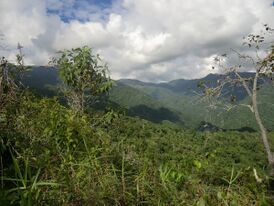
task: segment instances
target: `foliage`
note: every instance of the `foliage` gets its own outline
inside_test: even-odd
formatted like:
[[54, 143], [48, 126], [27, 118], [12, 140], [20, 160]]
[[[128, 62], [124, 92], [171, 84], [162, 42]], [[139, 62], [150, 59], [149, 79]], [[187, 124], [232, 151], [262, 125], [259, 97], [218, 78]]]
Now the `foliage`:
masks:
[[[100, 67], [93, 57], [89, 48], [85, 47], [61, 53], [61, 57], [55, 61], [59, 67], [60, 75], [69, 91], [77, 95], [81, 93], [82, 103], [76, 107], [69, 108], [58, 102], [58, 97], [38, 97], [28, 91], [24, 92], [16, 106], [12, 105], [1, 118], [1, 180], [0, 204], [23, 205], [113, 205], [121, 206], [132, 205], [243, 205], [274, 205], [267, 191], [267, 162], [264, 156], [264, 151], [257, 133], [240, 132], [232, 131], [210, 133], [184, 129], [167, 121], [162, 124], [156, 124], [137, 118], [128, 117], [112, 108], [107, 108], [103, 111], [95, 111], [91, 113], [87, 110], [78, 114], [75, 110], [83, 109], [83, 103], [87, 104], [86, 100], [97, 96], [109, 89], [109, 81], [104, 71], [105, 67]], [[274, 145], [274, 134], [270, 132], [270, 144]], [[149, 97], [147, 102], [153, 102]]]
[[[238, 60], [237, 64], [233, 65], [227, 64], [227, 54], [223, 54], [214, 58], [215, 64], [227, 74], [222, 79], [217, 82], [217, 85], [213, 86], [208, 86], [204, 84], [200, 85], [203, 88], [205, 97], [216, 102], [221, 95], [223, 90], [226, 85], [232, 85], [234, 88], [240, 85], [244, 88], [250, 99], [250, 103], [239, 105], [248, 108], [253, 115], [256, 121], [256, 123], [261, 135], [262, 142], [264, 146], [269, 166], [269, 173], [271, 177], [274, 177], [274, 157], [271, 151], [271, 147], [269, 143], [269, 139], [267, 134], [267, 130], [262, 120], [261, 113], [258, 106], [258, 91], [260, 87], [259, 82], [260, 78], [262, 77], [266, 78], [267, 76], [271, 80], [274, 73], [273, 71], [274, 61], [274, 46], [272, 41], [265, 41], [267, 33], [270, 35], [270, 39], [273, 38], [274, 30], [270, 28], [266, 23], [264, 26], [266, 32], [261, 35], [250, 34], [246, 37], [244, 37], [244, 41], [243, 45], [248, 45], [249, 48], [254, 48], [253, 55], [251, 54], [240, 52], [233, 50], [236, 54], [239, 60]], [[241, 67], [247, 65], [256, 71], [253, 76], [246, 78], [241, 76], [239, 72]], [[231, 101], [236, 102], [236, 96], [231, 96]], [[264, 48], [264, 44], [271, 48]], [[264, 54], [262, 58], [260, 55]]]
[[[176, 86], [169, 89], [174, 83], [173, 82], [162, 84], [145, 83], [141, 82], [143, 86], [137, 86], [130, 82], [125, 85], [117, 81], [109, 91], [107, 97], [107, 101], [100, 101], [93, 106], [98, 108], [103, 109], [106, 104], [116, 108], [122, 108], [128, 115], [137, 116], [156, 122], [163, 122], [167, 119], [164, 115], [158, 112], [160, 108], [164, 108], [170, 111], [169, 114], [178, 116], [180, 118], [168, 118], [172, 122], [188, 128], [198, 128], [203, 120], [225, 130], [233, 130], [238, 129], [240, 130], [249, 127], [256, 131], [257, 128], [255, 119], [246, 107], [236, 107], [237, 104], [247, 104], [250, 100], [242, 88], [227, 88], [224, 95], [228, 101], [218, 105], [218, 108], [209, 107], [208, 101], [201, 101], [200, 96], [192, 96], [196, 93], [190, 91], [197, 89], [197, 84], [200, 80], [206, 83], [210, 82], [215, 85], [221, 75], [215, 74], [211, 74], [198, 80], [177, 80], [177, 84], [183, 85], [184, 81], [188, 81], [190, 92], [186, 94], [178, 91], [182, 87]], [[55, 68], [41, 67], [36, 67], [25, 75], [24, 82], [27, 86], [40, 96], [52, 97], [58, 95], [57, 89], [59, 80], [58, 73]], [[266, 83], [262, 84], [260, 90], [258, 91], [259, 109], [261, 111], [262, 117], [267, 129], [273, 131], [274, 129], [274, 122], [272, 117], [274, 113], [274, 105], [270, 102], [274, 102], [274, 93], [272, 92], [273, 84]], [[244, 77], [251, 77], [254, 73], [239, 73]], [[231, 95], [236, 96], [236, 102], [229, 102]], [[146, 111], [139, 109], [141, 104], [147, 107]], [[197, 91], [196, 95], [200, 93]]]
[[21, 79], [22, 74], [25, 70], [25, 68], [22, 64], [22, 57], [19, 55], [17, 55], [18, 66], [10, 63], [4, 58], [6, 57], [2, 57], [0, 61], [0, 111], [3, 112], [8, 107], [18, 101], [18, 97], [20, 94], [22, 88]]
[[102, 61], [98, 54], [94, 55], [90, 47], [84, 46], [85, 47], [69, 50], [65, 50], [59, 53], [62, 55], [58, 58], [53, 58], [51, 63], [55, 64], [59, 71], [59, 75], [65, 86], [67, 96], [70, 104], [78, 111], [83, 111], [87, 105], [95, 101], [97, 96], [108, 91], [111, 86], [111, 81], [107, 75], [108, 69], [107, 64]]
[[[77, 115], [70, 109], [63, 106], [55, 99], [46, 98], [40, 99], [30, 96], [24, 98], [18, 112], [16, 121], [14, 125], [14, 138], [11, 144], [13, 148], [12, 152], [15, 164], [4, 164], [4, 176], [14, 179], [3, 179], [5, 191], [13, 191], [7, 194], [7, 198], [22, 201], [31, 194], [32, 205], [160, 205], [202, 205], [203, 203], [213, 205], [250, 205], [254, 203], [258, 205], [269, 202], [265, 188], [265, 183], [257, 184], [252, 168], [255, 167], [258, 172], [258, 176], [262, 178], [266, 175], [265, 168], [267, 164], [263, 157], [263, 149], [259, 143], [257, 134], [233, 132], [202, 133], [189, 130], [185, 130], [173, 125], [157, 125], [143, 120], [117, 115], [111, 110], [106, 114], [94, 113], [91, 118], [88, 114], [81, 116]], [[11, 182], [18, 183], [18, 188], [26, 188], [17, 191]], [[24, 173], [28, 173], [28, 181], [24, 180]], [[20, 187], [24, 183], [28, 183], [26, 187]]]
[[2, 177], [2, 181], [8, 181], [14, 183], [14, 188], [10, 189], [6, 191], [6, 196], [10, 197], [10, 203], [13, 204], [18, 202], [20, 205], [25, 206], [30, 206], [34, 204], [34, 203], [38, 203], [40, 199], [41, 187], [46, 186], [57, 186], [58, 184], [51, 182], [43, 182], [39, 181], [40, 169], [38, 169], [37, 174], [33, 175], [29, 164], [29, 160], [27, 159], [23, 159], [24, 163], [21, 167], [24, 167], [24, 171], [21, 171], [21, 170], [18, 159], [16, 158], [11, 154], [16, 177], [14, 178], [6, 177]]
[[[21, 100], [25, 94], [24, 87], [21, 82], [23, 74], [27, 69], [23, 64], [23, 57], [21, 53], [17, 57], [17, 64], [13, 64], [9, 63], [5, 57], [2, 57], [0, 61], [0, 150], [1, 158], [5, 155], [8, 150], [8, 146], [10, 145], [15, 134], [14, 127], [14, 122], [17, 117], [18, 107], [20, 107]], [[1, 163], [3, 162], [1, 159]]]

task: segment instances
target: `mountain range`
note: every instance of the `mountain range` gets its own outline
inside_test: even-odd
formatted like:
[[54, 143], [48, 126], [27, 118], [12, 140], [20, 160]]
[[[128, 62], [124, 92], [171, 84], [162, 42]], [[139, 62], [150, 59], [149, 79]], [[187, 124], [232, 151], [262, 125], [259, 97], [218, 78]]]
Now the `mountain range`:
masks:
[[[116, 107], [122, 108], [128, 115], [137, 117], [157, 123], [166, 124], [176, 124], [182, 127], [192, 128], [200, 130], [210, 125], [210, 128], [226, 130], [242, 129], [245, 128], [250, 131], [256, 129], [256, 126], [254, 118], [247, 108], [238, 106], [236, 103], [232, 103], [228, 100], [231, 95], [235, 96], [238, 104], [250, 101], [249, 98], [242, 87], [232, 87], [228, 86], [224, 89], [222, 102], [210, 101], [206, 98], [203, 98], [202, 91], [198, 86], [199, 82], [203, 82], [209, 85], [215, 86], [218, 80], [224, 77], [224, 75], [216, 74], [210, 74], [203, 78], [190, 80], [182, 79], [173, 80], [169, 82], [161, 83], [144, 82], [133, 79], [121, 79], [114, 82], [114, 86], [110, 91], [108, 97], [109, 101], [113, 103]], [[25, 85], [34, 90], [40, 95], [47, 96], [52, 96], [57, 94], [57, 86], [60, 82], [58, 78], [58, 73], [56, 69], [51, 67], [34, 67], [26, 73], [24, 80]], [[262, 114], [266, 127], [270, 130], [274, 130], [274, 123], [273, 119], [274, 111], [274, 98], [273, 85], [261, 81], [262, 87], [259, 93], [259, 108]], [[250, 77], [255, 74], [245, 72], [240, 75], [244, 77]]]

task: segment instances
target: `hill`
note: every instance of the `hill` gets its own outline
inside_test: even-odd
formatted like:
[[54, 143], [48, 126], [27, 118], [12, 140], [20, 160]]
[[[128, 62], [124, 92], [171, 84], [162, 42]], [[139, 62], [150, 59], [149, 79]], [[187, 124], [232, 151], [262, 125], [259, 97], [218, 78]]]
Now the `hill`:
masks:
[[[237, 107], [228, 101], [224, 102], [220, 105], [214, 107], [209, 107], [209, 102], [202, 99], [200, 95], [202, 91], [197, 86], [199, 82], [204, 82], [213, 86], [216, 85], [217, 80], [223, 78], [223, 75], [215, 74], [210, 74], [203, 78], [190, 80], [179, 79], [164, 83], [143, 82], [138, 80], [126, 79], [115, 81], [114, 86], [109, 93], [109, 100], [115, 104], [125, 109], [127, 114], [131, 116], [136, 116], [157, 123], [161, 123], [167, 121], [189, 128], [198, 128], [202, 122], [207, 122], [215, 126], [216, 128], [229, 129], [233, 130], [248, 127], [256, 129], [256, 125], [252, 114], [245, 107]], [[34, 68], [25, 75], [24, 83], [39, 94], [46, 96], [53, 96], [57, 94], [57, 86], [59, 82], [56, 69], [49, 67], [32, 67]], [[274, 102], [274, 93], [272, 92], [273, 86], [260, 80], [260, 84], [265, 84], [259, 92], [259, 105], [268, 129], [274, 131], [274, 125], [270, 118], [274, 113], [274, 105], [268, 102]], [[235, 95], [239, 103], [243, 103], [249, 100], [243, 88], [234, 89], [228, 86], [224, 90], [223, 95], [225, 99], [231, 95]], [[249, 77], [254, 73], [241, 73], [242, 76]]]
[[[249, 98], [245, 92], [244, 88], [240, 87], [236, 88], [228, 86], [224, 88], [222, 96], [223, 96], [223, 100], [221, 104], [212, 105], [204, 99], [200, 98], [201, 91], [197, 86], [199, 82], [204, 82], [212, 86], [216, 85], [217, 80], [223, 78], [223, 75], [213, 74], [209, 74], [209, 75], [201, 79], [188, 80], [180, 79], [165, 83], [146, 83], [134, 80], [119, 80], [119, 82], [123, 82], [129, 86], [139, 90], [145, 93], [154, 99], [175, 110], [181, 115], [184, 120], [187, 127], [196, 128], [204, 121], [212, 124], [216, 127], [226, 130], [232, 130], [237, 129], [241, 130], [244, 128], [256, 129], [256, 124], [253, 116], [247, 108], [236, 105], [248, 102]], [[259, 98], [259, 107], [262, 113], [263, 120], [265, 121], [268, 129], [270, 130], [274, 130], [274, 124], [270, 117], [270, 116], [274, 114], [274, 105], [268, 102], [274, 102], [273, 84], [266, 82], [263, 79], [258, 82], [262, 85], [262, 89], [258, 92]], [[228, 100], [231, 95], [234, 95], [238, 101], [237, 104], [233, 104]], [[240, 75], [245, 78], [250, 77], [254, 74], [246, 72]]]

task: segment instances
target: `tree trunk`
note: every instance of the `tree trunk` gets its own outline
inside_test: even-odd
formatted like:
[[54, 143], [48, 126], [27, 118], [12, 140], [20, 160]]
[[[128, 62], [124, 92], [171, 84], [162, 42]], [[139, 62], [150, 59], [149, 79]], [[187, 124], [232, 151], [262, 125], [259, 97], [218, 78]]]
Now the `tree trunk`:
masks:
[[267, 131], [263, 124], [258, 110], [257, 95], [257, 84], [259, 73], [259, 71], [257, 71], [255, 75], [253, 84], [252, 101], [253, 109], [256, 121], [258, 126], [260, 130], [261, 136], [264, 146], [265, 150], [267, 155], [270, 172], [270, 176], [274, 176], [274, 158], [272, 153], [270, 147], [267, 136]]

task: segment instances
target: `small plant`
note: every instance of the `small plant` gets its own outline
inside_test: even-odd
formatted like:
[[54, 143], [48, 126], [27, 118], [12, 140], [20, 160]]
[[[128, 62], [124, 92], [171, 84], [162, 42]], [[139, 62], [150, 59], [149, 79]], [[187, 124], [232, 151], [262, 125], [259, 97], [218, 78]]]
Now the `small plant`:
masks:
[[239, 171], [235, 174], [234, 166], [233, 168], [232, 166], [231, 174], [229, 179], [223, 178], [222, 178], [228, 185], [228, 187], [227, 192], [229, 193], [231, 189], [231, 187], [236, 181], [240, 176], [242, 173], [243, 172]]
[[161, 182], [165, 185], [166, 182], [173, 182], [177, 184], [181, 183], [184, 179], [184, 174], [180, 172], [174, 170], [170, 168], [169, 169], [167, 165], [161, 165], [159, 169], [160, 176]]
[[43, 187], [47, 186], [53, 187], [57, 187], [59, 184], [52, 182], [39, 181], [40, 172], [41, 172], [39, 168], [35, 174], [32, 173], [30, 165], [29, 159], [23, 159], [23, 163], [24, 169], [20, 166], [18, 159], [14, 157], [15, 156], [11, 153], [15, 175], [16, 176], [12, 178], [10, 177], [2, 177], [3, 182], [4, 181], [8, 181], [15, 185], [15, 187], [10, 189], [6, 191], [6, 196], [11, 200], [11, 204], [17, 203], [21, 205], [22, 206], [30, 206], [34, 205], [38, 203], [40, 199], [42, 188]]

